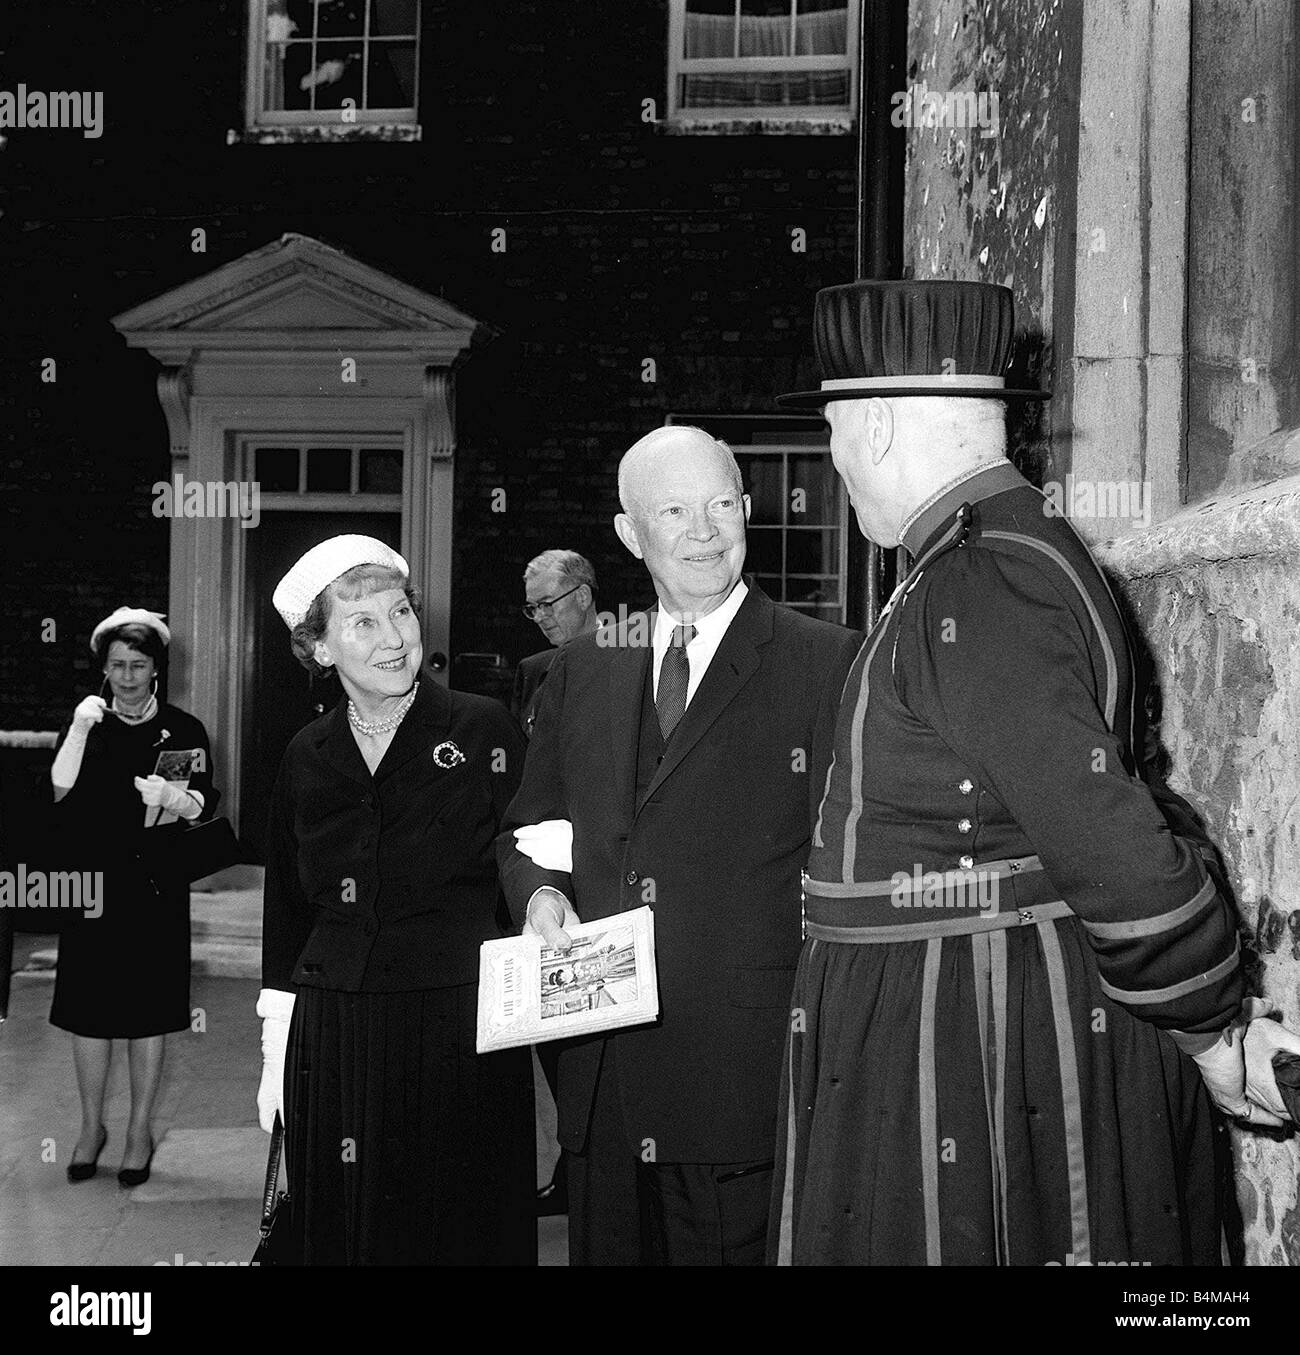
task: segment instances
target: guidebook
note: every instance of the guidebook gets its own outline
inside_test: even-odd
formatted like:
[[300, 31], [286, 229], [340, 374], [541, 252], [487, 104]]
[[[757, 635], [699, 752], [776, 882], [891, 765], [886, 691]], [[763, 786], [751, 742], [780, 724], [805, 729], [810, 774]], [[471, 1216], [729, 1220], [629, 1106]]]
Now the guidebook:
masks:
[[[193, 770], [198, 766], [203, 754], [201, 749], [163, 750], [158, 754], [154, 774], [180, 785], [183, 790], [187, 788]], [[159, 806], [145, 806], [145, 827], [165, 826], [178, 821], [178, 816], [173, 812], [163, 809]]]
[[566, 929], [574, 942], [567, 952], [546, 947], [538, 936], [518, 936], [484, 942], [480, 951], [479, 994], [476, 1049], [480, 1053], [646, 1023], [658, 1017], [659, 1005], [654, 953], [654, 914], [648, 906]]

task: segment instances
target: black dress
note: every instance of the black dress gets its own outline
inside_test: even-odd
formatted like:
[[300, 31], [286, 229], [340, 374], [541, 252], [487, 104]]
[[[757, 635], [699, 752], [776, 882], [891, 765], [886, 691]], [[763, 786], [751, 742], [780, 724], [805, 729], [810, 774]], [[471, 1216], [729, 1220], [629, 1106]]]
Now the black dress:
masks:
[[493, 840], [521, 773], [524, 742], [505, 708], [488, 698], [446, 691], [428, 675], [372, 778], [349, 727], [344, 702], [298, 734], [286, 752], [273, 795], [268, 833], [263, 953], [263, 985], [297, 993], [286, 1056], [286, 1153], [289, 1188], [306, 1264], [535, 1264], [535, 1148], [531, 1062], [527, 1049], [475, 1054], [478, 946], [501, 933]]
[[190, 946], [189, 888], [184, 882], [152, 879], [146, 863], [150, 853], [147, 833], [177, 831], [164, 827], [145, 828], [146, 809], [132, 779], [154, 773], [160, 751], [202, 750], [201, 769], [190, 774], [189, 785], [204, 795], [203, 819], [210, 818], [218, 797], [212, 785], [210, 743], [200, 721], [176, 707], [162, 703], [154, 717], [141, 725], [128, 725], [109, 712], [90, 731], [75, 787], [52, 809], [53, 834], [45, 856], [52, 869], [102, 872], [102, 913], [94, 918], [85, 910], [67, 921], [60, 936], [56, 984], [50, 1015], [51, 1023], [74, 1034], [98, 1038], [140, 1038], [188, 1029], [191, 1020], [189, 1000]]

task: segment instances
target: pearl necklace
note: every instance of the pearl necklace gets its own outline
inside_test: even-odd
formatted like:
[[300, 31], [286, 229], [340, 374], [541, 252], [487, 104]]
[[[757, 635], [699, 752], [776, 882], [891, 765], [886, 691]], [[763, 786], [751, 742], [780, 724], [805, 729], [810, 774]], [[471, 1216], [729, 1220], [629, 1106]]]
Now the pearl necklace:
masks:
[[398, 727], [414, 701], [419, 685], [418, 680], [412, 687], [393, 714], [378, 721], [368, 721], [361, 717], [353, 700], [349, 698], [347, 708], [348, 718], [353, 727], [363, 734], [371, 736], [377, 736], [391, 732]]
[[158, 705], [156, 696], [152, 693], [145, 705], [138, 714], [132, 714], [120, 708], [115, 696], [111, 707], [112, 713], [125, 723], [133, 725], [147, 722], [157, 713]]

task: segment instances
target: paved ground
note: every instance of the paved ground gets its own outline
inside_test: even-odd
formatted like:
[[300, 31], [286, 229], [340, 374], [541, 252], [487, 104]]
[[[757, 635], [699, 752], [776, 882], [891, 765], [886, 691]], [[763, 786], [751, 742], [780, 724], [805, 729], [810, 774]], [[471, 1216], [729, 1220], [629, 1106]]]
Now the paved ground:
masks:
[[[115, 1056], [105, 1112], [109, 1135], [97, 1178], [72, 1186], [64, 1173], [80, 1127], [70, 1037], [47, 1023], [52, 978], [16, 974], [9, 1021], [0, 1026], [0, 1265], [147, 1265], [176, 1259], [234, 1262], [249, 1259], [254, 1248], [267, 1141], [256, 1123], [255, 1097], [260, 1068], [259, 1021], [254, 1012], [258, 985], [256, 979], [195, 976], [191, 1004], [200, 1011], [202, 1030], [169, 1037], [166, 1070], [155, 1116], [155, 1132], [161, 1137], [149, 1183], [130, 1192], [117, 1184], [129, 1096], [124, 1053]], [[567, 1265], [564, 1219], [541, 1220], [539, 1240], [542, 1265]], [[21, 969], [33, 950], [50, 948], [53, 939], [18, 935], [14, 967]], [[541, 1154], [538, 1174], [549, 1175], [549, 1155]]]

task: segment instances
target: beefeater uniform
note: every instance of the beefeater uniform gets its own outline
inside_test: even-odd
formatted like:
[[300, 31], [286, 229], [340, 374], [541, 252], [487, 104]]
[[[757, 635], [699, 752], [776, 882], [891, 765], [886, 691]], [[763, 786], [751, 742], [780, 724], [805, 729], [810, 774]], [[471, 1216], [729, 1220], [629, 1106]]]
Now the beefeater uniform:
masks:
[[1214, 1116], [1196, 1066], [1167, 1032], [1216, 1032], [1236, 1015], [1243, 993], [1234, 916], [1204, 862], [1208, 846], [1175, 832], [1138, 773], [1141, 705], [1125, 623], [1103, 576], [1074, 528], [1004, 459], [951, 481], [903, 531], [916, 563], [865, 643], [846, 681], [817, 829], [804, 879], [806, 940], [795, 978], [768, 1259], [783, 1264], [1218, 1264], [1219, 1222]]

